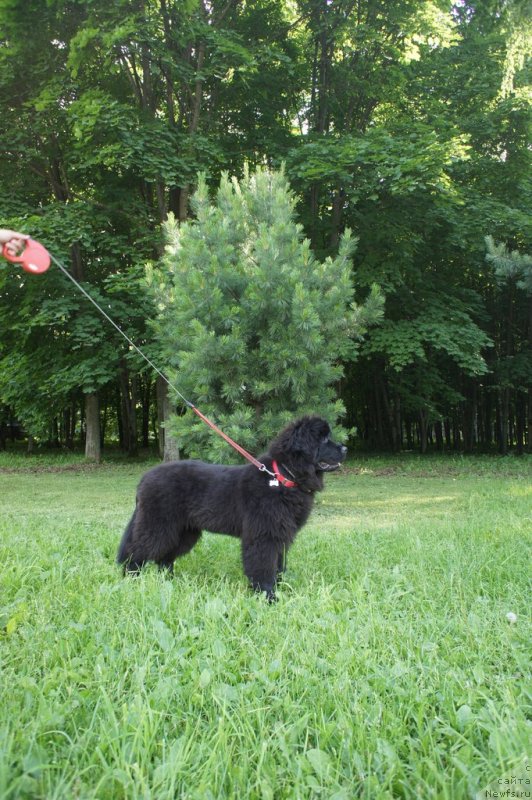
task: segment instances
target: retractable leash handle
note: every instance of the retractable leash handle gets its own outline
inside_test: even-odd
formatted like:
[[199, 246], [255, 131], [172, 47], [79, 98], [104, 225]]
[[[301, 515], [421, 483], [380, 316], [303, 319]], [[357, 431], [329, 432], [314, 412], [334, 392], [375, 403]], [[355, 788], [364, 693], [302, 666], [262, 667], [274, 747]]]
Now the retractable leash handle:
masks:
[[13, 263], [20, 263], [23, 269], [28, 273], [37, 274], [43, 273], [47, 271], [51, 262], [51, 257], [47, 250], [38, 242], [30, 238], [24, 241], [24, 250], [18, 256], [11, 251], [8, 243], [4, 244], [2, 252], [3, 256], [9, 261]]

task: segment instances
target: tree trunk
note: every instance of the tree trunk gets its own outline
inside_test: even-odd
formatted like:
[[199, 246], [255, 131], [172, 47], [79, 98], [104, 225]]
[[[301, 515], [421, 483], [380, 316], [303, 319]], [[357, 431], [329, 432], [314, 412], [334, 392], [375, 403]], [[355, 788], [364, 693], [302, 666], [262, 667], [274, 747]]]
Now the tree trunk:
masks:
[[331, 218], [331, 226], [330, 243], [332, 249], [337, 249], [340, 237], [340, 233], [342, 222], [343, 208], [345, 197], [345, 191], [338, 185], [334, 193]]
[[528, 389], [528, 436], [527, 453], [532, 453], [532, 389]]
[[424, 454], [427, 452], [428, 436], [428, 413], [427, 409], [421, 408], [419, 412], [420, 445], [421, 453]]
[[180, 222], [187, 220], [188, 212], [189, 186], [185, 186], [180, 189], [179, 197], [178, 210], [178, 218]]
[[456, 451], [460, 450], [461, 446], [460, 431], [459, 424], [457, 418], [457, 412], [455, 411], [452, 417], [452, 431], [453, 449]]
[[441, 420], [437, 420], [434, 425], [436, 442], [436, 448], [438, 452], [443, 452], [444, 448], [443, 429]]
[[148, 376], [146, 375], [145, 380], [141, 385], [142, 406], [141, 439], [143, 448], [147, 448], [149, 444], [150, 414], [150, 406], [151, 390], [152, 384]]
[[405, 419], [405, 425], [407, 445], [407, 450], [413, 450], [412, 422], [410, 418]]
[[58, 418], [54, 417], [51, 424], [51, 444], [56, 448], [60, 447], [61, 442], [60, 441], [60, 432]]
[[160, 459], [164, 458], [164, 442], [165, 438], [164, 421], [164, 415], [165, 397], [167, 390], [167, 386], [163, 379], [157, 375], [156, 384], [157, 423], [157, 436], [158, 452]]
[[137, 437], [136, 403], [136, 379], [134, 376], [130, 381], [129, 370], [127, 364], [123, 358], [121, 361], [120, 378], [121, 400], [123, 427], [124, 448], [128, 456], [132, 457], [136, 456], [138, 452]]
[[87, 393], [85, 396], [85, 412], [86, 432], [85, 455], [86, 459], [94, 462], [99, 463], [101, 459], [100, 417], [99, 398], [97, 393]]
[[[188, 118], [188, 143], [190, 147], [193, 146], [194, 138], [198, 130], [203, 97], [203, 82], [202, 71], [206, 53], [206, 43], [203, 39], [197, 43], [196, 76], [194, 84]], [[180, 222], [186, 220], [188, 215], [188, 202], [190, 190], [190, 185], [187, 184], [181, 188], [179, 195], [178, 217]], [[201, 1], [200, 6], [205, 17], [207, 17], [207, 13], [205, 8], [205, 4]]]
[[383, 421], [383, 414], [381, 398], [381, 394], [379, 390], [379, 381], [376, 375], [374, 377], [374, 391], [375, 401], [374, 405], [375, 417], [375, 425], [378, 444], [380, 449], [385, 449], [386, 444], [385, 439]]
[[484, 443], [489, 450], [493, 444], [493, 394], [491, 390], [484, 390], [483, 394], [484, 418]]
[[399, 392], [395, 391], [393, 399], [389, 395], [387, 384], [383, 376], [382, 370], [378, 377], [378, 384], [383, 407], [386, 413], [388, 440], [391, 444], [393, 452], [399, 452], [401, 445], [401, 421], [400, 398]]
[[[528, 413], [527, 417], [528, 437], [527, 452], [532, 454], [532, 387], [528, 387]], [[528, 343], [529, 349], [532, 353], [532, 295], [529, 300], [528, 312]]]
[[65, 413], [65, 439], [67, 448], [71, 450], [74, 448], [74, 441], [76, 425], [76, 421], [77, 411], [76, 404], [73, 400], [70, 406]]
[[476, 385], [469, 384], [464, 393], [466, 397], [463, 410], [463, 425], [464, 451], [467, 453], [472, 453], [477, 438], [476, 433], [477, 398]]
[[157, 379], [157, 399], [158, 421], [158, 428], [159, 434], [158, 439], [159, 453], [165, 462], [179, 460], [180, 456], [177, 440], [171, 435], [168, 429], [168, 423], [174, 410], [170, 402], [168, 395], [168, 386], [159, 376]]
[[499, 415], [500, 419], [499, 434], [499, 452], [502, 454], [507, 454], [508, 450], [509, 413], [510, 399], [509, 395], [510, 393], [508, 387], [500, 391], [499, 399], [500, 407]]
[[451, 425], [450, 420], [447, 416], [443, 422], [445, 437], [446, 446], [449, 451], [452, 447]]
[[[320, 135], [327, 133], [330, 127], [329, 116], [329, 102], [331, 63], [334, 50], [334, 42], [330, 31], [328, 17], [329, 5], [328, 0], [322, 0], [321, 5], [315, 6], [313, 13], [312, 26], [315, 33], [315, 42], [312, 75], [310, 118], [313, 130]], [[319, 210], [319, 183], [313, 183], [310, 188], [310, 212], [312, 223], [311, 235], [315, 241], [317, 234], [317, 222]], [[340, 213], [341, 207], [337, 206], [336, 213]], [[333, 217], [335, 212], [333, 208]]]
[[100, 421], [100, 438], [102, 446], [103, 447], [105, 440], [107, 430], [108, 414], [108, 405], [106, 402], [103, 407], [103, 413], [101, 408]]
[[526, 407], [526, 403], [525, 396], [518, 391], [515, 404], [516, 408], [516, 446], [518, 455], [523, 455], [525, 446], [525, 429]]

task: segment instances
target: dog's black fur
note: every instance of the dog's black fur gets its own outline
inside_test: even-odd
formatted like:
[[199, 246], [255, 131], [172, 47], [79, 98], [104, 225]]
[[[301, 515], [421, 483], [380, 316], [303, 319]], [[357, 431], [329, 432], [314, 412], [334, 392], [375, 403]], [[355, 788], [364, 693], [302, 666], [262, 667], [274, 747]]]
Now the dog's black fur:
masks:
[[314, 493], [323, 489], [323, 473], [337, 469], [345, 458], [347, 450], [330, 439], [330, 427], [325, 420], [317, 416], [306, 416], [287, 426], [270, 445], [268, 452], [259, 459], [271, 472], [274, 459], [284, 477], [296, 482], [297, 486], [271, 485], [272, 477], [254, 466], [228, 466], [207, 464], [200, 461], [186, 460], [159, 465], [144, 475], [138, 487], [135, 511], [123, 535], [117, 558], [126, 571], [138, 571], [146, 561], [153, 561], [171, 571], [175, 559], [191, 550], [201, 536], [202, 530], [241, 537], [244, 570], [254, 590], [264, 592], [273, 601], [277, 577], [286, 567], [285, 556], [297, 533], [308, 519], [314, 500]]

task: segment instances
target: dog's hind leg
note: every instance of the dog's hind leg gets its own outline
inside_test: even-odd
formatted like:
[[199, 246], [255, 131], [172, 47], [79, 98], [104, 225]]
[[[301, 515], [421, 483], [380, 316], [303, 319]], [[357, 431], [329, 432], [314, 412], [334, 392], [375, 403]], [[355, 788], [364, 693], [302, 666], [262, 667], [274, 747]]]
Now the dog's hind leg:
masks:
[[124, 562], [123, 567], [124, 575], [128, 573], [135, 574], [139, 574], [146, 561], [141, 559], [137, 559], [130, 557]]
[[[132, 540], [133, 530], [137, 513], [136, 508], [124, 532], [120, 543], [116, 559], [118, 564], [124, 564], [124, 571], [130, 570], [131, 556]], [[142, 564], [140, 564], [131, 570], [132, 571], [138, 570]]]
[[146, 536], [139, 541], [138, 533], [135, 529], [143, 526], [143, 519], [142, 510], [137, 506], [125, 530], [120, 543], [116, 559], [118, 563], [123, 565], [123, 570], [124, 574], [131, 573], [138, 574], [146, 562], [153, 559], [150, 549], [146, 542]]

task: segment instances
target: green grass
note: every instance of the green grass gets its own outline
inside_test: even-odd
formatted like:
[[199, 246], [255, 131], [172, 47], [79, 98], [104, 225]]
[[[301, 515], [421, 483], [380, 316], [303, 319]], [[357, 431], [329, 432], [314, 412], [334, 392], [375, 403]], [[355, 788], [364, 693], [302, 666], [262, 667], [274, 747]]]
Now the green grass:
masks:
[[[531, 751], [529, 590], [531, 482], [529, 461], [521, 459], [363, 458], [327, 480], [327, 487], [289, 556], [289, 571], [274, 607], [251, 593], [241, 572], [238, 541], [206, 534], [191, 554], [177, 562], [174, 580], [149, 567], [141, 577], [123, 579], [113, 561], [121, 531], [132, 509], [135, 486], [146, 465], [109, 464], [87, 470], [63, 458], [60, 471], [50, 471], [54, 459], [41, 459], [39, 471], [27, 471], [36, 461], [4, 458], [0, 490], [0, 797], [69, 800], [249, 798], [253, 800], [384, 798], [470, 798], [489, 783], [515, 769]], [[518, 616], [514, 625], [505, 618], [510, 610]]]

